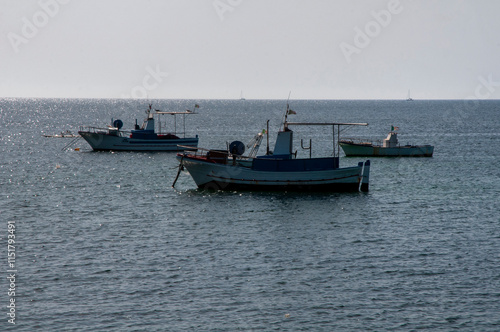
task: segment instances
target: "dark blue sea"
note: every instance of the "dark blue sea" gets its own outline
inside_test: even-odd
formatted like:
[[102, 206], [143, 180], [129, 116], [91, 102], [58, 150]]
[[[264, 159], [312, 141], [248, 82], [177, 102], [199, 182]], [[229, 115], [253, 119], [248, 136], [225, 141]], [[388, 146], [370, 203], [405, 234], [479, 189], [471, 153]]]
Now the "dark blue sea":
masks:
[[[433, 158], [371, 158], [370, 193], [213, 192], [198, 190], [188, 174], [182, 173], [174, 190], [171, 186], [179, 165], [173, 153], [93, 152], [82, 138], [65, 150], [71, 138], [47, 138], [42, 135], [78, 130], [81, 125], [106, 126], [112, 119], [122, 119], [126, 130], [145, 117], [146, 100], [58, 99], [1, 99], [0, 104], [0, 237], [1, 243], [0, 330], [39, 331], [385, 331], [500, 331], [500, 101], [322, 101], [290, 101], [290, 107], [298, 114], [289, 116], [290, 121], [331, 122], [369, 122], [369, 127], [351, 127], [340, 136], [383, 140], [393, 125], [399, 127], [399, 142], [435, 145]], [[186, 116], [186, 135], [199, 135], [201, 148], [225, 148], [228, 142], [239, 140], [247, 143], [269, 123], [271, 148], [287, 105], [285, 100], [151, 100], [155, 109], [181, 111], [200, 105], [198, 114]], [[332, 154], [331, 129], [300, 128], [295, 133], [295, 148], [301, 157], [310, 154], [299, 146], [302, 138], [306, 147], [313, 139], [313, 157]], [[365, 159], [341, 156], [340, 166], [352, 166]], [[12, 316], [12, 298], [15, 302], [15, 320]], [[173, 126], [169, 117], [162, 126]]]

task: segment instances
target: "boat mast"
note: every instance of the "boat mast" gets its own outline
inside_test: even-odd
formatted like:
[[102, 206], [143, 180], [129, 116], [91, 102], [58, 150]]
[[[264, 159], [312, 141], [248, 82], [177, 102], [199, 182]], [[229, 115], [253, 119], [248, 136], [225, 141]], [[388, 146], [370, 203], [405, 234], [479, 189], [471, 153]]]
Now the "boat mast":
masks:
[[267, 140], [266, 155], [269, 155], [270, 154], [269, 145], [269, 121], [271, 120], [267, 120], [267, 128], [266, 132]]
[[333, 157], [336, 157], [335, 141], [335, 125], [332, 125], [332, 137], [333, 143], [332, 141], [333, 147]]
[[159, 113], [158, 115], [158, 134], [162, 135], [161, 134], [161, 121]]
[[340, 156], [340, 126], [338, 126], [337, 135], [337, 154], [339, 158]]

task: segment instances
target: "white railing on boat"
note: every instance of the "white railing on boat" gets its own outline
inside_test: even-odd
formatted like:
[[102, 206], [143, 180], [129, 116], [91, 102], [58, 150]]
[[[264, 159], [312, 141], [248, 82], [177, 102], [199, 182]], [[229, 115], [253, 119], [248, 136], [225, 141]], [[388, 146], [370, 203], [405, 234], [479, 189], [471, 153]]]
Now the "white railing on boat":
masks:
[[235, 165], [246, 167], [250, 167], [254, 158], [249, 156], [234, 154], [226, 150], [218, 149], [208, 149], [196, 147], [181, 145], [177, 145], [177, 147], [185, 152], [181, 153], [182, 158], [189, 157], [209, 160], [210, 161], [221, 164], [232, 163]]
[[363, 145], [382, 145], [383, 141], [381, 140], [366, 139], [360, 138], [352, 138], [344, 137], [346, 138], [341, 138], [340, 142], [344, 142], [349, 143]]
[[239, 159], [249, 159], [249, 157], [242, 155], [233, 154], [226, 150], [218, 149], [209, 149], [197, 147], [181, 145], [176, 146], [186, 151], [182, 154], [189, 155], [199, 157], [203, 157], [207, 156], [208, 153], [216, 154], [222, 157], [228, 158], [232, 158], [234, 156], [238, 158]]
[[[106, 128], [100, 127], [84, 126], [80, 126], [79, 131], [87, 133], [104, 134], [116, 134], [119, 136], [127, 137], [131, 135], [133, 131], [127, 130], [118, 130], [117, 128], [113, 127], [108, 127]], [[160, 136], [172, 134], [173, 135], [184, 136], [185, 138], [185, 132], [179, 132], [175, 133], [167, 132], [157, 132], [156, 134]]]
[[129, 131], [118, 130], [117, 128], [112, 127], [104, 128], [100, 127], [84, 126], [79, 126], [79, 131], [88, 133], [103, 134], [109, 134], [111, 130], [111, 132], [120, 136], [128, 136], [132, 133]]

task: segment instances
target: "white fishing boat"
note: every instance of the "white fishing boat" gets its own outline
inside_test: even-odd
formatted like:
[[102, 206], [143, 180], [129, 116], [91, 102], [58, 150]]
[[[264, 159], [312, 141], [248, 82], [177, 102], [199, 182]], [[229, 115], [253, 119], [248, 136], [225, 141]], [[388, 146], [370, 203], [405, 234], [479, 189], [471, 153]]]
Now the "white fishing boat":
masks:
[[[185, 168], [189, 173], [198, 187], [203, 189], [226, 190], [283, 191], [326, 191], [330, 192], [345, 191], [369, 191], [369, 179], [370, 161], [360, 162], [356, 165], [351, 167], [340, 167], [338, 144], [335, 139], [335, 129], [339, 132], [341, 126], [362, 125], [368, 125], [364, 123], [305, 123], [287, 122], [286, 115], [283, 128], [278, 134], [273, 153], [269, 152], [269, 142], [266, 154], [261, 156], [256, 155], [264, 134], [260, 132], [247, 147], [251, 147], [250, 153], [245, 156], [245, 145], [238, 141], [232, 142], [226, 150], [210, 150], [198, 148], [195, 152], [189, 151], [177, 154], [177, 158], [180, 162], [178, 174], [172, 186], [174, 186], [182, 169]], [[289, 128], [297, 126], [331, 126], [333, 134], [333, 156], [312, 159], [310, 150], [309, 158], [297, 158], [293, 150], [293, 131]]]
[[413, 145], [409, 144], [405, 145], [400, 145], [398, 141], [397, 134], [392, 126], [392, 129], [387, 138], [383, 140], [382, 144], [373, 142], [368, 142], [363, 140], [347, 139], [340, 140], [340, 144], [346, 156], [380, 157], [432, 157], [434, 149], [433, 145]]
[[[105, 128], [89, 127], [81, 127], [78, 133], [89, 143], [93, 150], [98, 151], [180, 151], [190, 148], [196, 148], [198, 144], [198, 134], [194, 137], [186, 137], [185, 120], [186, 115], [196, 114], [195, 112], [188, 110], [184, 112], [165, 112], [157, 110], [152, 110], [151, 103], [146, 111], [147, 117], [141, 126], [138, 125], [136, 120], [135, 129], [128, 131], [122, 130], [123, 122], [120, 120], [114, 120], [111, 125]], [[172, 115], [174, 120], [173, 131], [162, 132], [160, 117], [165, 115]], [[179, 137], [180, 133], [177, 133], [177, 123], [176, 116], [183, 115], [183, 137]], [[158, 125], [155, 129], [155, 114], [158, 118]], [[195, 109], [199, 107], [196, 103]]]

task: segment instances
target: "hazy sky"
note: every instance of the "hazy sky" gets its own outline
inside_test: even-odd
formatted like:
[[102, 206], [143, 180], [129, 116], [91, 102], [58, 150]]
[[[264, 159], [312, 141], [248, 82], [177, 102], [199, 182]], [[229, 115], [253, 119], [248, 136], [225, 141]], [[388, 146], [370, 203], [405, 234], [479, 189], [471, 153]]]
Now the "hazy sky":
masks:
[[429, 99], [500, 98], [500, 1], [494, 0], [184, 0], [0, 0], [0, 97], [85, 97], [108, 98], [132, 97], [141, 98], [239, 98], [241, 91], [247, 99], [285, 99], [291, 90], [293, 99], [405, 99], [410, 88], [413, 99]]

